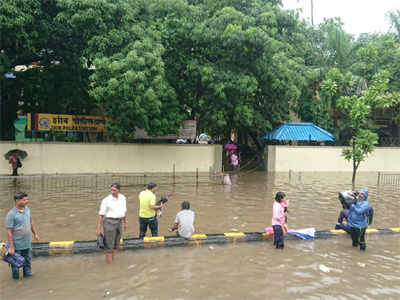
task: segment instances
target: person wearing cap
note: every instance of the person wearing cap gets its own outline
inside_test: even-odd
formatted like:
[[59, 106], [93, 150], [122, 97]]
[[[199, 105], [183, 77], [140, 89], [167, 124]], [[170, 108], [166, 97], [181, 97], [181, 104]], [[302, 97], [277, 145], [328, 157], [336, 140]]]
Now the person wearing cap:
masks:
[[369, 223], [368, 218], [370, 214], [372, 209], [368, 201], [368, 188], [364, 188], [359, 191], [356, 203], [350, 205], [349, 214], [348, 213], [347, 223], [350, 228], [350, 233], [352, 240], [352, 244], [354, 248], [360, 246], [360, 250], [366, 251], [365, 233]]
[[185, 238], [188, 239], [191, 237], [194, 231], [194, 222], [195, 216], [194, 212], [190, 209], [190, 203], [187, 201], [185, 201], [181, 203], [181, 211], [177, 213], [174, 224], [169, 229], [170, 232], [177, 230], [177, 235]]
[[102, 200], [98, 216], [96, 231], [97, 236], [101, 236], [101, 224], [103, 224], [104, 238], [104, 250], [107, 264], [111, 264], [114, 259], [115, 254], [120, 245], [120, 241], [122, 234], [122, 221], [124, 224], [124, 230], [127, 230], [126, 210], [127, 212], [126, 203], [126, 197], [120, 193], [120, 183], [113, 183], [110, 188], [110, 194]]
[[150, 227], [151, 232], [153, 237], [158, 235], [158, 224], [156, 212], [163, 207], [163, 203], [161, 201], [160, 205], [156, 205], [156, 198], [155, 193], [157, 189], [157, 185], [154, 183], [148, 183], [146, 190], [142, 191], [139, 195], [139, 227], [140, 229], [139, 238], [142, 239], [145, 237], [147, 231], [147, 227]]

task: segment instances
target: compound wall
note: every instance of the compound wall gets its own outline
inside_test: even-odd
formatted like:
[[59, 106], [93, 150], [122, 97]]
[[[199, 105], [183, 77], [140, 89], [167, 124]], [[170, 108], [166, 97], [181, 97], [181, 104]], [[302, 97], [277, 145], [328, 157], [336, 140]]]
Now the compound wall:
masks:
[[[195, 172], [197, 168], [199, 172], [209, 172], [210, 167], [220, 173], [222, 166], [222, 145], [180, 144], [119, 144], [97, 143], [57, 143], [0, 142], [0, 153], [4, 154], [12, 149], [20, 149], [26, 151], [29, 156], [22, 161], [23, 166], [19, 171], [19, 175], [44, 174], [67, 174], [90, 173], [138, 173], [161, 172], [172, 172], [174, 164], [176, 172]], [[0, 175], [11, 174], [11, 166], [3, 157], [0, 161]]]

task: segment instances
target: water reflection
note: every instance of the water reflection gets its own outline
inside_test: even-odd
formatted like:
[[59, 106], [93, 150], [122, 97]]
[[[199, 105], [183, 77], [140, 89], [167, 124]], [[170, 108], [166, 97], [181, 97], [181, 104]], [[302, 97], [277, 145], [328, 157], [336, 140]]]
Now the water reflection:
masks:
[[[6, 264], [0, 264], [0, 299], [39, 299], [172, 299], [393, 299], [400, 299], [400, 236], [368, 236], [366, 254], [352, 248], [350, 240], [346, 237], [312, 242], [286, 241], [284, 251], [273, 249], [272, 243], [262, 242], [250, 244], [239, 244], [129, 251], [121, 252], [113, 266], [107, 266], [101, 254], [40, 258], [33, 260], [35, 278], [17, 282], [12, 281]], [[291, 201], [289, 223], [291, 227], [305, 227], [314, 226], [320, 229], [329, 229], [333, 227], [340, 209], [337, 193], [350, 188], [351, 173], [292, 173], [290, 179], [287, 173], [270, 174], [262, 173], [239, 173], [231, 176], [232, 185], [224, 186], [217, 184], [197, 184], [189, 183], [182, 174], [176, 181], [187, 183], [178, 185], [160, 184], [159, 194], [173, 193], [173, 198], [169, 201], [159, 222], [160, 234], [168, 235], [167, 226], [171, 225], [182, 201], [189, 200], [196, 215], [196, 233], [218, 233], [232, 230], [245, 231], [262, 231], [265, 226], [269, 226], [274, 195], [278, 191], [284, 191]], [[0, 181], [0, 220], [4, 220], [6, 213], [13, 205], [12, 196], [16, 191], [25, 190], [30, 194], [30, 206], [42, 240], [86, 240], [95, 238], [95, 227], [97, 214], [101, 200], [106, 196], [112, 182], [127, 179], [113, 176], [90, 176], [82, 178], [54, 178], [44, 182], [40, 178], [30, 182], [22, 180], [15, 186], [12, 181]], [[360, 173], [358, 180], [359, 186], [369, 186], [370, 202], [375, 209], [374, 228], [399, 227], [400, 202], [398, 188], [394, 185], [377, 185], [376, 173]], [[144, 183], [122, 182], [123, 186], [121, 192], [127, 196], [129, 228], [126, 237], [138, 236], [138, 195]], [[168, 177], [150, 178], [158, 183], [171, 182]], [[1, 230], [0, 240], [5, 240], [5, 230]]]

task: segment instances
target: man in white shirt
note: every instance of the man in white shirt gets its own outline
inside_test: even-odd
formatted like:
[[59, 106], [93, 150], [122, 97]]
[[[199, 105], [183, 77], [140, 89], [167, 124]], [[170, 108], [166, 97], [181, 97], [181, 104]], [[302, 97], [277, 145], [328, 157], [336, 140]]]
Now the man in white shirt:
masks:
[[112, 263], [116, 251], [120, 245], [120, 241], [122, 234], [122, 220], [124, 223], [124, 230], [127, 231], [126, 210], [126, 199], [124, 195], [120, 194], [120, 183], [112, 183], [110, 190], [111, 194], [106, 197], [102, 200], [98, 217], [97, 225], [96, 230], [97, 236], [101, 235], [101, 225], [103, 222], [104, 240], [104, 249], [107, 263]]
[[176, 215], [175, 221], [173, 225], [169, 230], [171, 232], [175, 230], [177, 230], [177, 235], [189, 239], [192, 235], [194, 231], [194, 222], [195, 216], [194, 212], [190, 209], [190, 204], [188, 201], [184, 201], [181, 205], [182, 210]]

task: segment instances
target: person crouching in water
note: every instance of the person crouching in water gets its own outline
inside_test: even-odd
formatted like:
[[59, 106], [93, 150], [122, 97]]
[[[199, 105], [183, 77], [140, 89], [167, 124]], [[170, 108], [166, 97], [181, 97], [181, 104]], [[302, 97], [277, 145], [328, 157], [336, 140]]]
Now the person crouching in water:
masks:
[[278, 192], [275, 197], [275, 201], [273, 205], [272, 220], [272, 226], [274, 233], [274, 245], [278, 249], [284, 249], [284, 235], [287, 231], [287, 226], [285, 221], [287, 216], [287, 211], [285, 214], [285, 205], [287, 209], [288, 200], [286, 200], [286, 195], [282, 192]]
[[371, 207], [367, 199], [368, 197], [368, 189], [364, 188], [359, 191], [357, 201], [353, 204], [351, 204], [348, 217], [347, 222], [350, 228], [350, 234], [352, 239], [352, 243], [353, 247], [360, 246], [360, 250], [366, 250], [365, 232], [368, 226], [368, 216], [370, 215]]
[[172, 227], [168, 229], [171, 232], [175, 230], [177, 230], [177, 235], [185, 238], [188, 239], [191, 237], [194, 231], [194, 222], [195, 216], [194, 212], [190, 209], [190, 204], [188, 201], [184, 201], [181, 205], [181, 211], [177, 213], [175, 220], [175, 221]]

